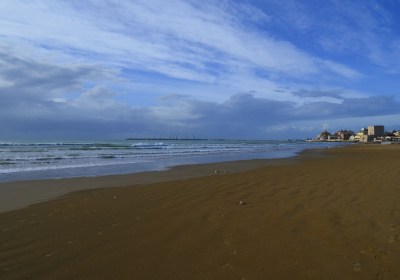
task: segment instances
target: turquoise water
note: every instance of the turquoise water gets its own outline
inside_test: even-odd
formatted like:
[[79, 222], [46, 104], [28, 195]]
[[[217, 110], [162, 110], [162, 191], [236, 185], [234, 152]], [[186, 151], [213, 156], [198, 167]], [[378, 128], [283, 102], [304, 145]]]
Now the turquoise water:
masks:
[[325, 147], [337, 145], [341, 143], [325, 143], [286, 141], [219, 141], [197, 140], [86, 140], [79, 141], [74, 140], [0, 140], [0, 181], [33, 179], [56, 178], [118, 174], [155, 170], [163, 170], [171, 166], [183, 164], [193, 164], [257, 158], [275, 158], [292, 156], [297, 152], [304, 149]]

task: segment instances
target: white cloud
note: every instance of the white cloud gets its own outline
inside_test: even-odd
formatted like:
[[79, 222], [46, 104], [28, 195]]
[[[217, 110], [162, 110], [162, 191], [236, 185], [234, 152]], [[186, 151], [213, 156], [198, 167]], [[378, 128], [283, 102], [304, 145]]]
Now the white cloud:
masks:
[[331, 71], [340, 75], [347, 78], [352, 79], [358, 79], [363, 77], [363, 75], [357, 71], [354, 70], [348, 67], [341, 64], [327, 60], [323, 62]]
[[323, 124], [322, 128], [323, 130], [332, 129], [332, 127], [328, 124]]
[[165, 94], [167, 95], [158, 96], [156, 100], [156, 102], [162, 105], [164, 105], [171, 106], [174, 102], [183, 98], [191, 97], [189, 96], [191, 95], [175, 94]]
[[297, 129], [300, 131], [306, 132], [310, 132], [316, 129], [315, 127], [311, 126], [307, 127], [298, 127]]
[[158, 72], [171, 77], [209, 83], [234, 82], [235, 78], [245, 70], [245, 75], [257, 80], [257, 72], [265, 72], [270, 77], [263, 77], [264, 80], [273, 79], [279, 75], [304, 79], [324, 75], [325, 71], [351, 79], [361, 76], [356, 70], [341, 64], [317, 58], [306, 52], [299, 49], [288, 41], [275, 39], [257, 27], [259, 23], [269, 24], [272, 17], [252, 6], [224, 1], [220, 2], [206, 1], [202, 5], [189, 1], [168, 1], [155, 0], [150, 1], [88, 1], [71, 3], [41, 1], [27, 2], [3, 1], [0, 7], [1, 36], [23, 39], [42, 51], [62, 53], [60, 60], [94, 61], [127, 68]]
[[121, 94], [120, 92], [115, 91], [108, 88], [104, 85], [98, 85], [100, 86], [96, 86], [81, 94], [80, 97], [88, 99], [103, 99], [115, 97]]

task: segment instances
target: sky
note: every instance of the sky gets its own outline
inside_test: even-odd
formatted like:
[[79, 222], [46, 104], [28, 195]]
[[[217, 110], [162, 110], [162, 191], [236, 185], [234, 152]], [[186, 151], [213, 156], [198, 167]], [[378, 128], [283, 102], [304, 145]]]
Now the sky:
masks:
[[181, 137], [240, 139], [273, 139], [314, 138], [323, 130], [332, 132], [342, 129], [360, 130], [362, 126], [385, 125], [385, 130], [400, 129], [400, 0], [296, 0], [244, 0], [240, 1], [210, 0], [93, 0], [81, 1], [1, 0], [0, 5], [0, 139], [124, 139], [128, 137]]

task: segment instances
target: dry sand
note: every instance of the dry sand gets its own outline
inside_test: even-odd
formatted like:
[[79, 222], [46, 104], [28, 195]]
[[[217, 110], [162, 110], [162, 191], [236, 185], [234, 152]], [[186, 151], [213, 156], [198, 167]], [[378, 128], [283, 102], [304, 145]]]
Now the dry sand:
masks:
[[[354, 145], [346, 148], [324, 150], [324, 157], [315, 157], [315, 151], [306, 153], [296, 159], [277, 160], [278, 166], [269, 161], [255, 163], [245, 171], [243, 162], [227, 163], [221, 171], [232, 169], [231, 173], [213, 174], [218, 165], [206, 165], [174, 168], [167, 174], [159, 172], [148, 173], [141, 179], [129, 180], [120, 176], [58, 180], [58, 185], [86, 184], [86, 188], [111, 187], [76, 192], [56, 199], [0, 214], [0, 279], [273, 279], [400, 279], [400, 145]], [[110, 186], [121, 186], [130, 182], [138, 186], [114, 188]], [[18, 207], [41, 199], [36, 198], [30, 201], [26, 199]], [[34, 181], [39, 185], [57, 181]], [[7, 183], [0, 186], [6, 188]]]

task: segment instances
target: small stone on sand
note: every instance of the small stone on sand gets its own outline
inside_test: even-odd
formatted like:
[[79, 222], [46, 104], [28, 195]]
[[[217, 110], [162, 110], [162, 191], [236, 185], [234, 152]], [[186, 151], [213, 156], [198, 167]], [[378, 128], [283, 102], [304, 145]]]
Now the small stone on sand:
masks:
[[353, 266], [353, 271], [360, 271], [361, 269], [360, 264], [358, 263], [354, 263]]
[[241, 201], [240, 200], [239, 205], [245, 205], [245, 202]]

